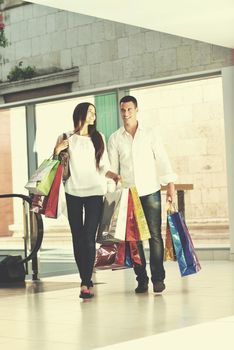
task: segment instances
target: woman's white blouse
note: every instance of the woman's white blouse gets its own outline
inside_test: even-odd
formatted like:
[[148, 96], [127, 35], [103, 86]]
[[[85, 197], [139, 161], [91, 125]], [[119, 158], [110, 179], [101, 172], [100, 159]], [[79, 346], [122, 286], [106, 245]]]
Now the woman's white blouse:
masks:
[[75, 134], [69, 137], [69, 151], [70, 159], [69, 163], [71, 175], [65, 184], [65, 192], [71, 195], [83, 197], [97, 195], [104, 195], [107, 190], [107, 179], [105, 175], [108, 170], [110, 170], [110, 166], [105, 142], [103, 135], [102, 134], [105, 149], [102, 157], [100, 161], [100, 167], [99, 171], [96, 167], [95, 150], [91, 138], [87, 136], [82, 136]]

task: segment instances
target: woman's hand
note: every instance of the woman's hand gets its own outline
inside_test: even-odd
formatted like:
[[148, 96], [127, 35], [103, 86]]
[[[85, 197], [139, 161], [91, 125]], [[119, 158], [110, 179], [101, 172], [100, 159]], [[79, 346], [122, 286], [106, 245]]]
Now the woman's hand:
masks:
[[54, 151], [54, 155], [57, 155], [55, 156], [59, 155], [60, 152], [68, 148], [69, 144], [69, 142], [66, 138], [66, 140], [61, 141], [61, 143], [60, 143], [55, 147]]
[[108, 178], [112, 179], [116, 184], [116, 186], [118, 182], [121, 181], [122, 181], [122, 180], [121, 176], [111, 171], [108, 171], [105, 176]]

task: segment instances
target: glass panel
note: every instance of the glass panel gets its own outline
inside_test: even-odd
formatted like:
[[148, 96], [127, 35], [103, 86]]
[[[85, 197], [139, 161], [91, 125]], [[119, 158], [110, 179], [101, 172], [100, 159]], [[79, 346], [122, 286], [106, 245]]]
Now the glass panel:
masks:
[[58, 136], [64, 132], [71, 130], [73, 130], [73, 111], [75, 107], [78, 103], [85, 102], [89, 102], [94, 104], [94, 97], [90, 96], [85, 96], [87, 97], [77, 98], [41, 104], [36, 106], [36, 122], [37, 128], [36, 143], [36, 147], [38, 154], [38, 162], [39, 164], [45, 159], [51, 156]]
[[[0, 143], [2, 158], [0, 170], [0, 194], [23, 194], [27, 195], [28, 193], [24, 186], [26, 184], [28, 176], [27, 159], [26, 125], [25, 112], [25, 107], [19, 107], [0, 111], [0, 122], [1, 126], [0, 133]], [[22, 200], [18, 198], [8, 198], [6, 199], [0, 198], [0, 243], [1, 255], [3, 250], [9, 251], [14, 250], [23, 250], [23, 213]]]
[[[227, 190], [225, 154], [224, 118], [223, 111], [222, 78], [215, 78], [179, 83], [162, 86], [133, 89], [129, 92], [138, 99], [139, 113], [138, 118], [140, 122], [147, 126], [159, 128], [174, 168], [178, 175], [178, 184], [193, 184], [194, 189], [190, 191], [185, 191], [185, 213], [187, 223], [197, 246], [229, 246], [227, 195]], [[165, 210], [162, 216], [165, 222]]]

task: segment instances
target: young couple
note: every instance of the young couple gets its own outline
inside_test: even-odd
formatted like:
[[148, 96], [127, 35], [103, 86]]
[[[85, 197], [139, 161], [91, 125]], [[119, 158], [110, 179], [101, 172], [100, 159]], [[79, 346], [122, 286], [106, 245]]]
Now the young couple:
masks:
[[[111, 179], [117, 184], [121, 178], [124, 187], [130, 187], [135, 185], [138, 191], [142, 205], [151, 235], [149, 240], [151, 280], [153, 284], [153, 291], [160, 294], [165, 288], [165, 272], [163, 264], [164, 249], [161, 233], [161, 205], [160, 184], [167, 185], [166, 201], [173, 201], [174, 195], [174, 182], [177, 176], [173, 171], [167, 154], [154, 128], [147, 128], [137, 120], [138, 105], [136, 99], [132, 96], [125, 96], [120, 101], [120, 112], [123, 122], [123, 126], [111, 135], [108, 144], [108, 154], [103, 135], [97, 131], [96, 126], [97, 119], [95, 106], [90, 103], [81, 103], [77, 105], [73, 113], [74, 132], [68, 134], [69, 138], [65, 140], [59, 137], [53, 153], [58, 157], [61, 151], [68, 149], [69, 157], [70, 176], [65, 183], [65, 189], [68, 213], [68, 218], [72, 235], [74, 254], [81, 280], [80, 298], [90, 298], [94, 296], [93, 290], [92, 275], [96, 252], [95, 241], [97, 228], [99, 224], [103, 205], [103, 197], [107, 190], [107, 178]], [[134, 292], [139, 293], [147, 292], [149, 280], [146, 269], [146, 262], [142, 242], [138, 242], [138, 248], [143, 264], [134, 269], [138, 285]]]

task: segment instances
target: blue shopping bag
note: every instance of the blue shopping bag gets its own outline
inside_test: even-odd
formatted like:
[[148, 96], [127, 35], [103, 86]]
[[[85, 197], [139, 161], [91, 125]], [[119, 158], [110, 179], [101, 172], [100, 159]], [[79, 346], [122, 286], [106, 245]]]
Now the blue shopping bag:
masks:
[[184, 218], [180, 212], [176, 211], [167, 215], [168, 223], [173, 243], [174, 248], [180, 271], [182, 277], [190, 274], [197, 273], [201, 268], [198, 258], [196, 254], [190, 234], [185, 222]]
[[128, 243], [126, 240], [125, 245], [126, 243], [125, 248], [125, 266], [130, 268], [133, 267], [133, 262], [131, 256], [129, 241]]

